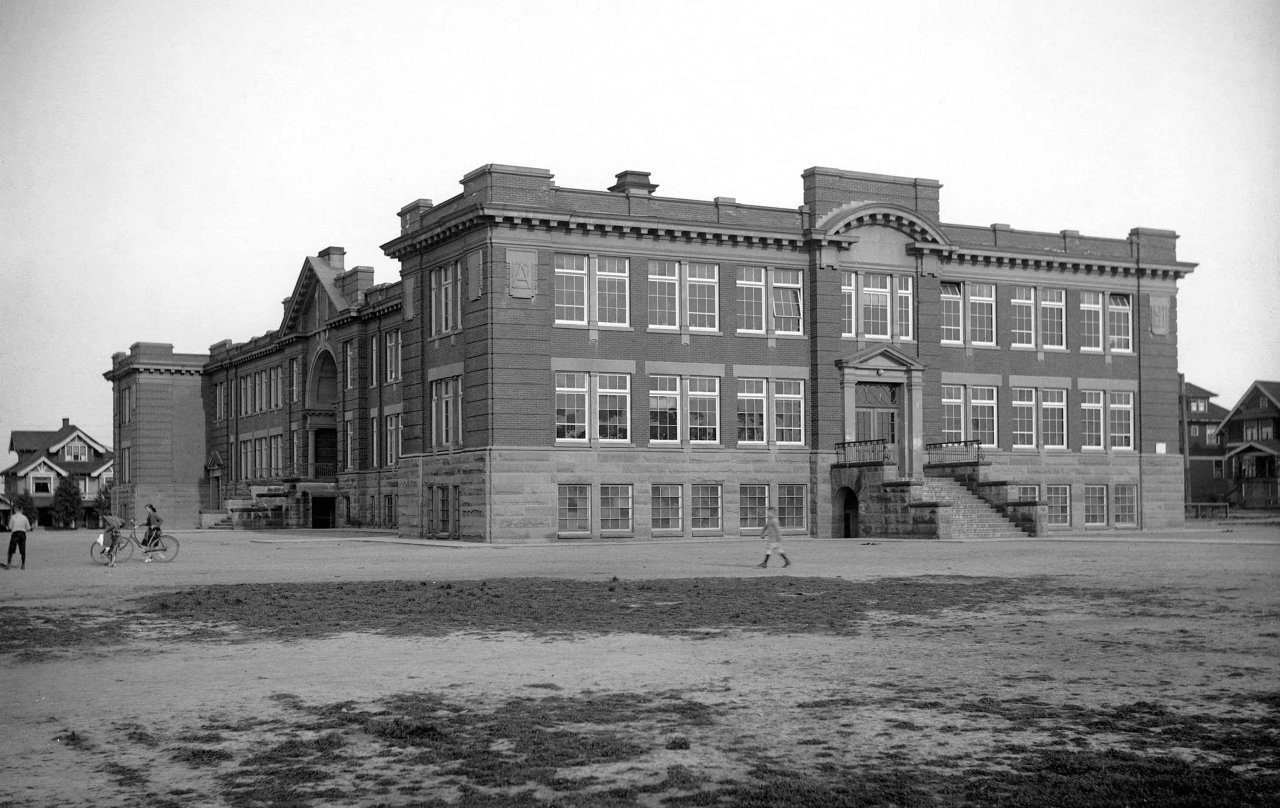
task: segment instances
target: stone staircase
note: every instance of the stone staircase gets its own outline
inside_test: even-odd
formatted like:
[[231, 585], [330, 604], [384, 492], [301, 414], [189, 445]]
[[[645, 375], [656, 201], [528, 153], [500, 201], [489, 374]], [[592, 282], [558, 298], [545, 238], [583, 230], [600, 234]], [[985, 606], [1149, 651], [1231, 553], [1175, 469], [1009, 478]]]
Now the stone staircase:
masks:
[[995, 508], [970, 491], [965, 485], [955, 479], [943, 477], [927, 477], [917, 496], [922, 501], [951, 502], [951, 519], [952, 537], [956, 539], [1026, 539], [1027, 534]]

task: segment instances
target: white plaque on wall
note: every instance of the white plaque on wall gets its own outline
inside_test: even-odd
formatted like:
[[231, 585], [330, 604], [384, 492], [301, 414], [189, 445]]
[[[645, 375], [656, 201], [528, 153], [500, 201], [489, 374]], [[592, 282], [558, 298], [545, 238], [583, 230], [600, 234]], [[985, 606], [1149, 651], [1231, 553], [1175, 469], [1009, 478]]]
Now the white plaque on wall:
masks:
[[508, 249], [506, 253], [508, 274], [508, 289], [510, 296], [517, 298], [530, 299], [534, 297], [536, 292], [537, 270], [537, 252], [530, 250], [518, 250]]

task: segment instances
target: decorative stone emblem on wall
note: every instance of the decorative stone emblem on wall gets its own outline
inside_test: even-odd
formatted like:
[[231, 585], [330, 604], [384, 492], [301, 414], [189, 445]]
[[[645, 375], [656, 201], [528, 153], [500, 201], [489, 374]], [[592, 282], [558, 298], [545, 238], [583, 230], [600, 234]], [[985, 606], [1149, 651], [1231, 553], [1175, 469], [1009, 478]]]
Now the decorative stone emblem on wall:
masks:
[[1150, 327], [1152, 335], [1163, 336], [1169, 335], [1170, 300], [1169, 296], [1158, 296], [1152, 295], [1150, 299]]
[[507, 249], [508, 289], [510, 296], [515, 298], [532, 299], [536, 292], [537, 262], [537, 253], [533, 251]]

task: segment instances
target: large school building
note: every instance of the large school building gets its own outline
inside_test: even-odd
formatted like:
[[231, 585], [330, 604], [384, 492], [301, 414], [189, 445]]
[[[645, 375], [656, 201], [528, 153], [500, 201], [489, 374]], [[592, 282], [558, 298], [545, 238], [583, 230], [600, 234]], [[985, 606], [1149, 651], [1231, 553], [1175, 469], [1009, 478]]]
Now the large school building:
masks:
[[[1176, 282], [1195, 266], [1176, 259], [1176, 233], [1140, 227], [1114, 238], [943, 223], [938, 181], [814, 167], [803, 172], [800, 205], [783, 207], [661, 197], [647, 172], [624, 171], [606, 191], [559, 188], [548, 170], [488, 164], [463, 176], [461, 193], [438, 204], [420, 198], [399, 211], [399, 234], [381, 249], [399, 264], [399, 281], [376, 285], [372, 268], [346, 265], [345, 250], [332, 246], [304, 260], [278, 327], [248, 342], [215, 344], [199, 366], [204, 447], [196, 513], [180, 517], [188, 522], [320, 527], [392, 526], [405, 536], [503, 542], [751, 536], [759, 534], [767, 505], [777, 507], [784, 530], [803, 535], [947, 537], [1000, 529], [1052, 535], [1055, 530], [1156, 528], [1182, 520]], [[137, 345], [108, 371], [119, 403], [140, 379]], [[152, 473], [137, 466], [116, 474], [125, 486]]]

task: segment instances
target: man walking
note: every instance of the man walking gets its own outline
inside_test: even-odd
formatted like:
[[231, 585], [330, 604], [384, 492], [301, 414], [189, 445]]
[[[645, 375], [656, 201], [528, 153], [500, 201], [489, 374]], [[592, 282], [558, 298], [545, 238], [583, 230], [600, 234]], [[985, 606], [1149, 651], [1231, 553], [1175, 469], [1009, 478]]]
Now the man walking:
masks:
[[766, 520], [762, 535], [766, 542], [766, 554], [764, 560], [757, 567], [766, 568], [771, 555], [776, 551], [784, 562], [783, 566], [787, 567], [791, 563], [785, 554], [781, 550], [781, 540], [780, 527], [775, 506], [769, 506], [766, 511]]
[[31, 525], [24, 513], [20, 510], [15, 510], [9, 519], [8, 528], [11, 534], [8, 548], [6, 564], [2, 565], [5, 569], [9, 569], [16, 549], [20, 553], [21, 561], [21, 568], [25, 570], [27, 532], [31, 530]]

